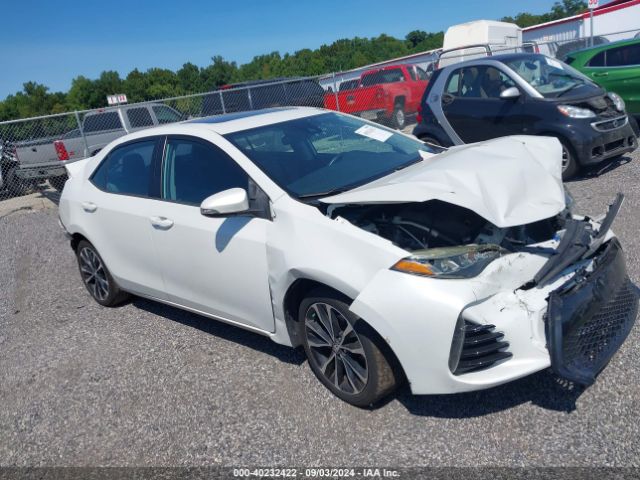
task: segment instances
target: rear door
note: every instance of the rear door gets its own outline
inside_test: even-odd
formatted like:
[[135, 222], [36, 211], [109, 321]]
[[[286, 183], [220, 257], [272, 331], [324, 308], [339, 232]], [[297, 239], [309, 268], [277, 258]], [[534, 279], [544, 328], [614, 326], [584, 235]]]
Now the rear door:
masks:
[[503, 136], [522, 133], [523, 125], [522, 119], [523, 107], [522, 97], [514, 99], [500, 99], [500, 93], [506, 89], [517, 85], [508, 75], [494, 66], [480, 65], [461, 68], [452, 71], [445, 83], [444, 91], [441, 98], [442, 110], [446, 119], [458, 136], [466, 143], [470, 143]]
[[135, 293], [160, 298], [164, 298], [164, 287], [160, 270], [152, 242], [152, 227], [150, 218], [155, 200], [159, 195], [159, 182], [155, 167], [162, 153], [162, 137], [153, 137], [127, 143], [114, 148], [105, 158], [91, 176], [90, 181], [93, 186], [84, 190], [80, 203], [81, 213], [84, 217], [82, 223], [86, 228], [89, 238], [100, 254], [119, 285], [126, 290]]
[[600, 52], [590, 59], [583, 72], [589, 76], [597, 83], [607, 90], [621, 95], [627, 104], [627, 111], [636, 114], [640, 113], [640, 40], [638, 43], [611, 48]]

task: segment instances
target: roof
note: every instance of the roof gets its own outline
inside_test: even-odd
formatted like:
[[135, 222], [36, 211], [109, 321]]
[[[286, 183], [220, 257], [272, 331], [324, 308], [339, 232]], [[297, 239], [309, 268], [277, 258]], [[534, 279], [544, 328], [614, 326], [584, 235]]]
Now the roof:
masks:
[[607, 50], [611, 48], [619, 46], [632, 45], [640, 43], [640, 38], [633, 38], [629, 39], [626, 39], [613, 42], [605, 43], [593, 46], [571, 51], [567, 53], [567, 57], [569, 55], [575, 56], [577, 54], [588, 52], [594, 52], [598, 51]]
[[[599, 6], [593, 12], [594, 16], [597, 16], [605, 14], [618, 10], [634, 6], [640, 4], [640, 0], [615, 0]], [[550, 26], [571, 22], [577, 20], [589, 19], [590, 14], [588, 10], [585, 12], [572, 16], [539, 24], [524, 28], [522, 32], [527, 32], [532, 31]]]
[[469, 59], [464, 61], [452, 63], [441, 68], [444, 69], [465, 67], [480, 63], [486, 64], [486, 62], [496, 61], [504, 63], [508, 61], [525, 57], [539, 57], [544, 56], [543, 54], [535, 53], [517, 52], [519, 53], [510, 53], [498, 54]]
[[326, 113], [327, 110], [309, 107], [276, 107], [266, 109], [233, 113], [195, 119], [184, 122], [181, 125], [186, 125], [190, 124], [195, 126], [206, 127], [222, 135], [233, 132], [286, 121]]

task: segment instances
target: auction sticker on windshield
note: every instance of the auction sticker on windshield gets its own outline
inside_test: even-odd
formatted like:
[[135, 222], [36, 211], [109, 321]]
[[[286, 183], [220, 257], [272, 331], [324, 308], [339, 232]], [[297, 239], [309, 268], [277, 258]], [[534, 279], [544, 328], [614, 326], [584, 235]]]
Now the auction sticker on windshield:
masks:
[[370, 125], [365, 125], [355, 130], [355, 133], [381, 142], [384, 142], [390, 138], [393, 134], [393, 133], [375, 127]]

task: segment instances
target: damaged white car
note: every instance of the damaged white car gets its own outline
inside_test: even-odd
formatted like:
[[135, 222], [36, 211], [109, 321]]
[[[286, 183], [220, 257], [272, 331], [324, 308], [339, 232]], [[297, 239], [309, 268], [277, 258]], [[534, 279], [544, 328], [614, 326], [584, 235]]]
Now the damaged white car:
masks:
[[407, 379], [414, 394], [452, 393], [492, 387], [552, 366], [561, 377], [589, 385], [624, 341], [637, 316], [638, 290], [628, 279], [622, 250], [610, 227], [623, 199], [620, 195], [600, 221], [572, 214], [561, 180], [561, 146], [556, 139], [520, 136], [438, 150], [404, 134], [356, 118], [319, 109], [283, 108], [208, 118], [146, 130], [120, 138], [92, 158], [68, 165], [69, 177], [60, 200], [60, 220], [77, 255], [81, 276], [90, 294], [102, 305], [114, 307], [133, 293], [261, 333], [282, 344], [303, 347], [315, 376], [338, 397], [357, 406], [373, 405]]

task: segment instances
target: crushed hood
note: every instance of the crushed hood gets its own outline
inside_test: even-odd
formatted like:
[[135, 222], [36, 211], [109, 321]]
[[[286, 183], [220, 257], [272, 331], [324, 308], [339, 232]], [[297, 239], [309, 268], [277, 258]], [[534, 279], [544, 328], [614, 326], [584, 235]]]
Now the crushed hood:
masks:
[[529, 136], [514, 136], [495, 139], [479, 143], [454, 147], [443, 153], [432, 156], [414, 165], [344, 193], [321, 199], [326, 204], [368, 204], [422, 202], [433, 200], [440, 200], [472, 210], [498, 227], [507, 227], [526, 224], [554, 216], [565, 208], [565, 198], [561, 175], [562, 147], [556, 138]]

